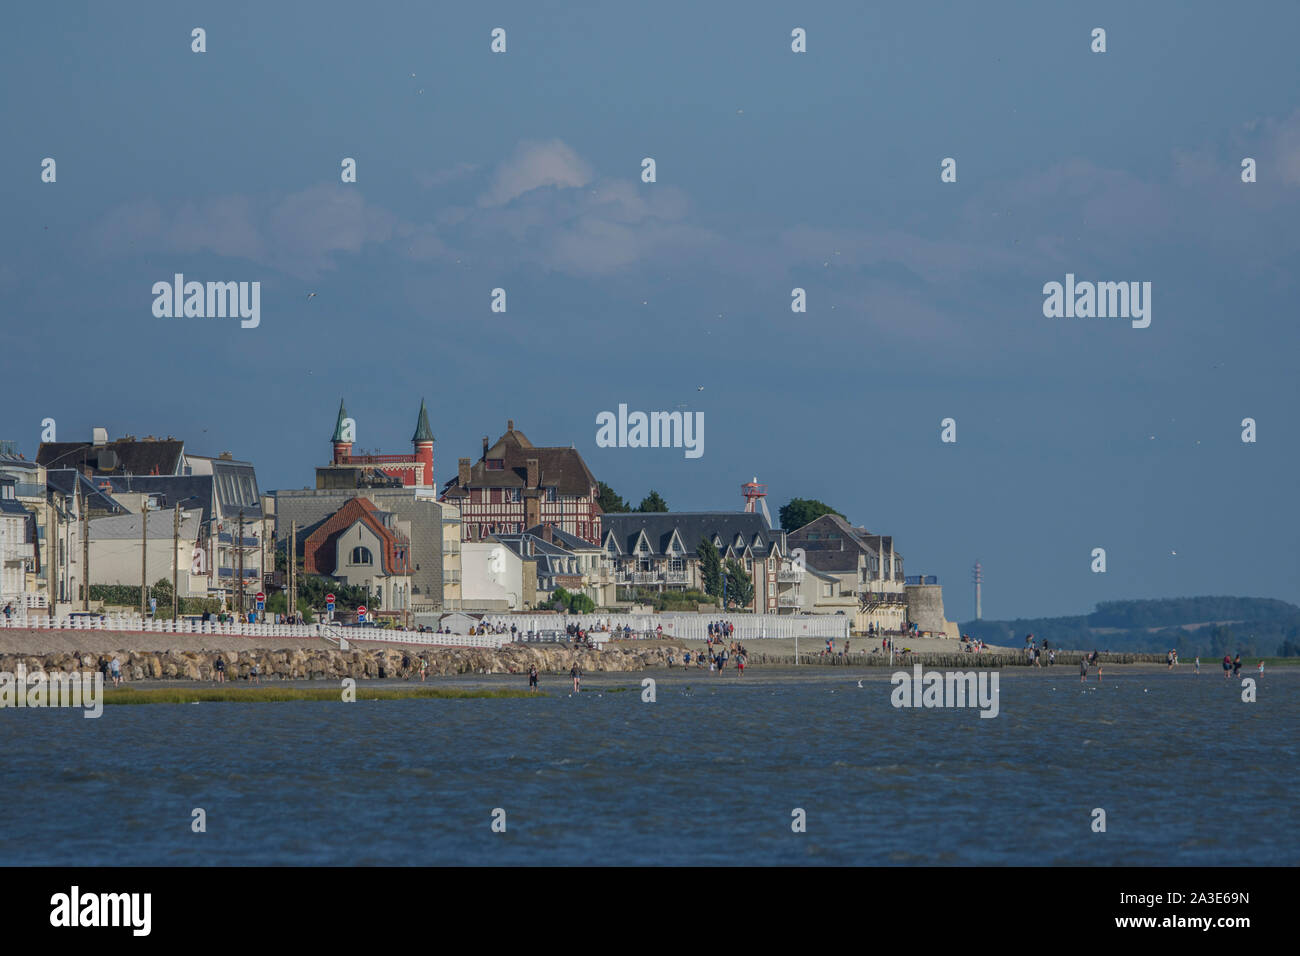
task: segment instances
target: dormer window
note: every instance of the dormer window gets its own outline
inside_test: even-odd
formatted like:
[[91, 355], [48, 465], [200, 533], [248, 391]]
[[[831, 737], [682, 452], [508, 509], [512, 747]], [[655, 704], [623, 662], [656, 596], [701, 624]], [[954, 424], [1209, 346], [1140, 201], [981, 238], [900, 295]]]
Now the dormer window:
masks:
[[504, 471], [504, 459], [486, 459], [486, 470], [493, 471]]

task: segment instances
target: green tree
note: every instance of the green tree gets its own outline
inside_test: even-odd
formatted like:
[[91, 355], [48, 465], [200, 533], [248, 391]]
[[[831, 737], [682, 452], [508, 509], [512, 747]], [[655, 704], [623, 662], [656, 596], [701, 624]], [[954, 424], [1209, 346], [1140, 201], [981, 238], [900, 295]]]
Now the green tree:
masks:
[[569, 609], [572, 613], [579, 614], [587, 614], [592, 613], [595, 609], [595, 604], [588, 594], [580, 592], [570, 593], [569, 604]]
[[664, 513], [670, 510], [665, 500], [660, 496], [658, 492], [652, 489], [646, 497], [641, 502], [636, 511], [642, 513]]
[[804, 526], [817, 518], [827, 514], [834, 514], [842, 517], [846, 517], [825, 503], [815, 499], [794, 498], [779, 509], [779, 517], [782, 529], [791, 532]]
[[722, 593], [721, 562], [717, 548], [708, 539], [702, 539], [697, 549], [701, 580], [706, 594], [716, 597], [720, 597]]
[[598, 484], [598, 491], [597, 502], [605, 513], [625, 513], [632, 510], [625, 500], [601, 480]]
[[743, 565], [739, 560], [733, 558], [726, 561], [726, 574], [727, 578], [726, 595], [728, 606], [734, 606], [738, 608], [745, 608], [752, 605], [754, 597], [754, 589], [751, 576], [746, 572]]

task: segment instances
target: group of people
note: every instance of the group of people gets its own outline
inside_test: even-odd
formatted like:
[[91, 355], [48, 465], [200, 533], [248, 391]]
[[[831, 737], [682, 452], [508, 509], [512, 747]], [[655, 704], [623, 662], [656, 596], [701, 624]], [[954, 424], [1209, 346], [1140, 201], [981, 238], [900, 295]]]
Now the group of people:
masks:
[[[725, 641], [723, 635], [727, 632], [719, 630], [716, 635], [710, 633], [706, 639], [705, 651], [693, 654], [688, 650], [683, 652], [682, 666], [689, 668], [694, 660], [694, 667], [703, 669], [706, 663], [711, 673], [720, 673], [730, 661], [737, 670], [738, 676], [742, 676], [748, 659], [747, 651], [742, 643], [734, 641]], [[670, 650], [667, 659], [668, 667], [674, 667], [677, 663], [674, 653]]]
[[[1032, 634], [1028, 634], [1026, 638], [1026, 655], [1032, 665], [1036, 667], [1045, 666], [1042, 657], [1046, 656], [1046, 666], [1055, 665], [1055, 649], [1050, 648], [1050, 642], [1046, 638], [1042, 640], [1041, 648]], [[1093, 654], [1094, 658], [1096, 654], [1094, 650]]]
[[418, 673], [421, 682], [425, 682], [429, 666], [427, 656], [422, 654], [413, 659], [409, 653], [404, 653], [402, 659], [402, 669], [399, 676], [403, 679], [412, 678]]

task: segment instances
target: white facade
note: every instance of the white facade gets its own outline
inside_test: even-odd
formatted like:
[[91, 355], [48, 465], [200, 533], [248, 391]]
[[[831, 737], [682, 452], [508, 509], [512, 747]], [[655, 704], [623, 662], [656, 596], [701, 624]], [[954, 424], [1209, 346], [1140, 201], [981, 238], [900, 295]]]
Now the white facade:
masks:
[[[150, 587], [161, 579], [172, 581], [174, 554], [179, 568], [179, 597], [208, 597], [208, 574], [192, 573], [201, 562], [196, 562], [194, 553], [200, 525], [199, 512], [183, 512], [178, 546], [174, 547], [172, 510], [147, 511], [147, 552], [145, 581]], [[90, 520], [90, 576], [92, 585], [141, 585], [141, 514], [121, 515]]]
[[463, 607], [467, 610], [521, 610], [523, 606], [523, 560], [502, 544], [494, 542], [463, 542], [461, 546], [462, 596]]
[[[380, 611], [409, 611], [411, 598], [411, 580], [408, 574], [390, 574], [385, 571], [383, 565], [384, 542], [364, 521], [358, 520], [336, 538], [335, 576], [349, 586], [365, 586], [371, 595], [378, 598]], [[392, 530], [402, 533], [409, 541], [409, 522], [395, 521]]]

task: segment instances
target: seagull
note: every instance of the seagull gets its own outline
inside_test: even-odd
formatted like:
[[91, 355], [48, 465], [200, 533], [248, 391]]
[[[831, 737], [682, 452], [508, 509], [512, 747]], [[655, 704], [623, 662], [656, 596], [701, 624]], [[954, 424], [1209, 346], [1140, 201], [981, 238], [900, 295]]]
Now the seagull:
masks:
[[1176, 556], [1177, 552], [1173, 550], [1171, 550], [1171, 555], [1172, 555]]
[[703, 391], [705, 387], [704, 385], [700, 385], [699, 387], [698, 385], [697, 391]]
[[309, 299], [312, 297], [314, 297], [318, 294], [315, 292], [311, 292], [307, 294], [307, 298]]
[[858, 688], [863, 688], [863, 683], [861, 679], [859, 679], [858, 684], [857, 683]]

